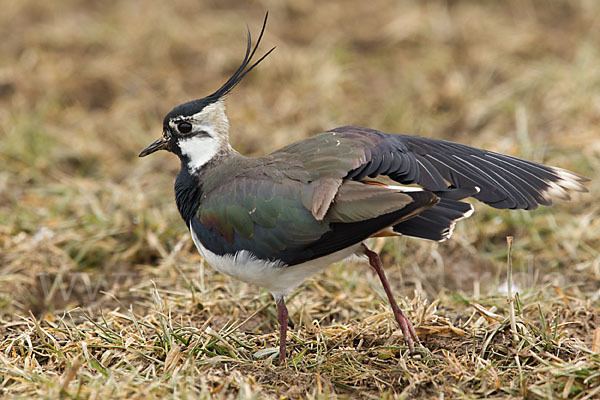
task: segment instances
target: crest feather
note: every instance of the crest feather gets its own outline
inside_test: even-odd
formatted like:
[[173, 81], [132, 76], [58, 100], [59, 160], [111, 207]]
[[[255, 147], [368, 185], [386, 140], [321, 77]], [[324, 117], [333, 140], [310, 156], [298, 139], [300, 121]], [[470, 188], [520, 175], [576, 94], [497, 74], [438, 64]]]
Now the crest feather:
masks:
[[268, 17], [268, 11], [265, 16], [260, 34], [253, 48], [252, 45], [252, 37], [249, 29], [247, 26], [247, 46], [245, 55], [241, 64], [231, 77], [217, 90], [208, 96], [200, 99], [194, 100], [178, 105], [167, 114], [164, 119], [163, 124], [166, 127], [171, 119], [182, 116], [190, 116], [196, 114], [208, 105], [216, 102], [221, 99], [226, 95], [253, 69], [269, 55], [276, 47], [272, 48], [253, 64], [250, 64], [256, 52], [264, 33]]
[[261, 41], [265, 30], [268, 17], [268, 11], [265, 16], [260, 34], [253, 48], [252, 47], [252, 39], [249, 27], [247, 25], [247, 47], [245, 56], [243, 61], [239, 68], [235, 72], [219, 89], [212, 94], [204, 98], [210, 102], [217, 101], [232, 90], [244, 77], [270, 54], [276, 47], [272, 48], [249, 67], [248, 66], [252, 60]]

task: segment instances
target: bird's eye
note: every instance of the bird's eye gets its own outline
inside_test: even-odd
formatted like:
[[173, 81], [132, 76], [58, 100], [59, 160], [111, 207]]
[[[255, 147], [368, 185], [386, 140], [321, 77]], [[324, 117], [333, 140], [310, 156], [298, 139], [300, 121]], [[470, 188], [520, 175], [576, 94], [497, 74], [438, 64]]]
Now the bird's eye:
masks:
[[187, 133], [191, 132], [192, 128], [192, 126], [190, 123], [186, 122], [181, 122], [177, 124], [177, 128], [179, 132], [184, 134]]

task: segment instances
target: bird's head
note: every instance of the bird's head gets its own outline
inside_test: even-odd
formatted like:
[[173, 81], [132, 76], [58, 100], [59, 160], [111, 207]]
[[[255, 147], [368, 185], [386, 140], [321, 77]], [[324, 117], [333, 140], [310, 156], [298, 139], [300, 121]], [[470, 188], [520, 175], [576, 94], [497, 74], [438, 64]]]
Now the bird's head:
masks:
[[160, 150], [165, 150], [175, 153], [181, 159], [186, 161], [192, 171], [199, 168], [223, 150], [230, 149], [229, 142], [229, 125], [225, 110], [224, 98], [244, 77], [248, 73], [270, 54], [274, 49], [270, 50], [254, 63], [250, 64], [264, 33], [268, 16], [267, 12], [258, 39], [253, 49], [250, 31], [248, 29], [246, 54], [242, 63], [232, 76], [215, 92], [206, 97], [181, 104], [172, 109], [164, 118], [162, 137], [152, 143], [140, 152], [139, 157], [143, 157]]

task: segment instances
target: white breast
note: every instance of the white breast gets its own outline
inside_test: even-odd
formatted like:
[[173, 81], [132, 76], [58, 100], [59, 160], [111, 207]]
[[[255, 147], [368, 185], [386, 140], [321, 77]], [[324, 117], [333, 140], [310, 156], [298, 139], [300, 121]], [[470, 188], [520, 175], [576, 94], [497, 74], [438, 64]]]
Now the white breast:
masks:
[[233, 255], [217, 255], [204, 247], [194, 232], [190, 223], [190, 230], [192, 238], [199, 252], [208, 264], [216, 270], [239, 280], [265, 288], [277, 299], [281, 298], [289, 293], [308, 278], [333, 263], [354, 255], [360, 247], [360, 243], [332, 254], [303, 263], [292, 266], [287, 266], [283, 263], [258, 259], [250, 252], [245, 250], [239, 251]]

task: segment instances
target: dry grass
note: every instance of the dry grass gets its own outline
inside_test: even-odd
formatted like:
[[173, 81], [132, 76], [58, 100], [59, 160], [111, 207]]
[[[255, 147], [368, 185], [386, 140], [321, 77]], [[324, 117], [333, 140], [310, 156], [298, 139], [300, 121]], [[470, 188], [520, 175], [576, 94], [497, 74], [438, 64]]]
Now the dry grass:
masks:
[[[427, 1], [261, 1], [119, 1], [97, 4], [81, 0], [47, 1], [4, 1], [0, 18], [0, 271], [0, 394], [13, 398], [347, 398], [600, 398], [600, 206], [598, 202], [600, 162], [600, 3], [593, 0]], [[376, 277], [363, 264], [338, 264], [305, 283], [288, 301], [291, 314], [290, 357], [287, 368], [274, 365], [277, 321], [269, 294], [214, 273], [195, 252], [173, 203], [172, 182], [179, 163], [165, 153], [139, 161], [137, 152], [160, 134], [161, 117], [175, 104], [213, 91], [239, 63], [245, 40], [244, 22], [256, 31], [266, 8], [271, 14], [263, 49], [276, 45], [277, 51], [229, 97], [233, 145], [244, 153], [257, 155], [337, 125], [353, 124], [455, 140], [568, 168], [592, 178], [589, 194], [534, 212], [496, 211], [478, 203], [476, 215], [459, 226], [452, 241], [438, 245], [415, 240], [377, 241], [394, 287], [426, 346], [417, 357], [409, 357]], [[505, 289], [508, 234], [516, 237], [513, 248], [516, 338], [511, 331]]]

